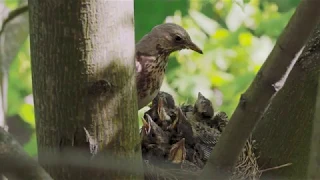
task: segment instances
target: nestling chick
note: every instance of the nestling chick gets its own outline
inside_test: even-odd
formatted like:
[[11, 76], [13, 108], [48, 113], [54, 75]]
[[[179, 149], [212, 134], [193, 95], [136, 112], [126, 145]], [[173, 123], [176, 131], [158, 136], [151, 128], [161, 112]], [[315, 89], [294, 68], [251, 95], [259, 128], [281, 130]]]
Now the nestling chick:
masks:
[[168, 144], [169, 142], [168, 135], [156, 124], [148, 114], [146, 114], [147, 119], [146, 123], [147, 122], [150, 129], [149, 130], [148, 129], [146, 134], [149, 139], [149, 143], [156, 144]]
[[192, 146], [196, 143], [195, 142], [194, 134], [192, 126], [188, 120], [186, 118], [181, 109], [181, 108], [178, 107], [176, 108], [177, 112], [177, 116], [176, 120], [167, 128], [175, 131], [174, 135], [178, 137], [175, 137], [178, 139], [185, 138], [185, 143], [190, 146]]
[[173, 97], [169, 94], [165, 92], [162, 92], [160, 91], [157, 96], [153, 99], [151, 107], [145, 114], [147, 114], [164, 130], [168, 129], [167, 128], [172, 122], [176, 117], [175, 107], [175, 103]]
[[165, 102], [166, 104], [166, 106], [169, 110], [170, 109], [175, 109], [175, 102], [172, 96], [172, 95], [169, 94], [169, 93], [161, 91], [160, 90], [158, 94], [152, 101], [152, 106], [155, 106], [159, 104], [159, 102], [158, 102], [161, 97]]
[[199, 118], [211, 118], [213, 116], [214, 112], [214, 110], [211, 101], [204, 97], [199, 91], [198, 96], [196, 103], [195, 101], [194, 110], [195, 115], [196, 113], [202, 117]]
[[155, 164], [160, 164], [166, 160], [170, 147], [169, 140], [167, 135], [152, 119], [148, 114], [146, 114], [147, 120], [144, 120], [144, 126], [141, 131], [142, 135], [141, 150], [142, 150], [143, 158]]
[[223, 132], [223, 131], [228, 123], [228, 117], [226, 113], [224, 112], [218, 112], [212, 119], [208, 124], [210, 127], [213, 127], [217, 129], [221, 132]]

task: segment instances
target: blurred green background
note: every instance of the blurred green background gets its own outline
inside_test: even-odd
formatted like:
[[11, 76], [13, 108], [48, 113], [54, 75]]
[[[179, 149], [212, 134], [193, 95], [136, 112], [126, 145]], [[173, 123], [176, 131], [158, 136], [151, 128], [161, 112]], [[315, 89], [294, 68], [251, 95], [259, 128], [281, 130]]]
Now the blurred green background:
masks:
[[[230, 117], [237, 104], [240, 96], [245, 91], [271, 50], [277, 38], [280, 34], [300, 1], [296, 0], [175, 0], [135, 0], [135, 32], [137, 41], [155, 25], [165, 22], [173, 22], [181, 25], [186, 28], [194, 42], [204, 50], [204, 56], [185, 49], [171, 55], [164, 84], [161, 90], [171, 93], [175, 97], [177, 104], [188, 103], [193, 103], [199, 91], [213, 102], [216, 111], [225, 111]], [[10, 71], [8, 97], [8, 118], [18, 117], [28, 124], [32, 134], [24, 145], [26, 151], [31, 155], [37, 155], [36, 139], [34, 131], [35, 125], [32, 98], [32, 91], [30, 61], [29, 38], [24, 44], [11, 66]], [[18, 5], [18, 0], [5, 0], [6, 5], [12, 10]]]

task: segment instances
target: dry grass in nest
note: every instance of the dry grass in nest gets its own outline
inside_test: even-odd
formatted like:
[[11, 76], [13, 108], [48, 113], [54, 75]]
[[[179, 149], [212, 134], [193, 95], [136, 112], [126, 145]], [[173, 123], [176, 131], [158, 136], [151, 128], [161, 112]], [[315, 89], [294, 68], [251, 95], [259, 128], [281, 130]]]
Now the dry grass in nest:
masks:
[[257, 158], [254, 152], [255, 150], [255, 141], [253, 141], [250, 137], [249, 140], [247, 140], [242, 152], [240, 155], [238, 162], [235, 168], [234, 173], [231, 179], [232, 180], [257, 180], [260, 178], [261, 174], [257, 162]]

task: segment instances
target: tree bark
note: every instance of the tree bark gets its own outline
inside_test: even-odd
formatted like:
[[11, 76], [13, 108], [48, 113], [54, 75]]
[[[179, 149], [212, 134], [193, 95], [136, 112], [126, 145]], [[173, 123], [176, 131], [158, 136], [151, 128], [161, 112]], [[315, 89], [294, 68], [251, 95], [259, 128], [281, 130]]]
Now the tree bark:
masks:
[[232, 170], [247, 139], [250, 135], [256, 124], [260, 120], [261, 116], [265, 111], [270, 103], [282, 86], [283, 79], [291, 64], [295, 61], [296, 57], [299, 53], [319, 20], [320, 12], [316, 7], [320, 6], [320, 1], [309, 0], [305, 0], [300, 3], [285, 29], [279, 38], [273, 50], [259, 71], [256, 77], [247, 90], [242, 96], [239, 103], [218, 143], [214, 149], [211, 156], [206, 165], [200, 179], [207, 179], [211, 178], [216, 179], [228, 179], [232, 174]]
[[[139, 139], [136, 88], [134, 64], [134, 35], [133, 12], [133, 1], [89, 0], [66, 1], [62, 0], [29, 0], [30, 14], [31, 51], [33, 87], [38, 145], [39, 161], [54, 179], [64, 180], [68, 179], [140, 179], [142, 170], [142, 164]], [[108, 167], [122, 167], [122, 169], [108, 169]], [[126, 164], [121, 164], [125, 158]]]
[[290, 180], [301, 179], [307, 179], [307, 174], [309, 158], [311, 133], [312, 133], [312, 121], [314, 117], [320, 66], [320, 23], [309, 41], [304, 51], [297, 61], [295, 65], [290, 73], [284, 86], [274, 99], [253, 132], [253, 138], [257, 141], [260, 154], [258, 162], [263, 169], [280, 165], [287, 163], [293, 163], [291, 166], [263, 173], [262, 179], [286, 179]]
[[309, 162], [308, 171], [308, 179], [311, 180], [316, 180], [320, 179], [320, 164], [318, 163], [320, 160], [320, 110], [319, 112], [320, 106], [320, 85], [319, 87], [320, 79], [320, 75], [318, 78], [317, 90], [316, 103], [315, 109], [319, 110], [317, 111], [315, 111], [313, 122], [312, 134], [311, 145]]

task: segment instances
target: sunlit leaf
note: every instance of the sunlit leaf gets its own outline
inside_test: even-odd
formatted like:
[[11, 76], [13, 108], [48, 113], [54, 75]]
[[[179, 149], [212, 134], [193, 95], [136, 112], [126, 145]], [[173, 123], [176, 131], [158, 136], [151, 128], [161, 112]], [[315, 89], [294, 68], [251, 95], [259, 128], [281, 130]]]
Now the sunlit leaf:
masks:
[[229, 31], [225, 29], [217, 29], [216, 31], [212, 36], [214, 39], [219, 40], [226, 38], [229, 34]]
[[19, 0], [4, 0], [6, 6], [11, 9], [11, 10], [16, 8], [18, 6], [19, 2]]
[[221, 86], [227, 82], [229, 82], [233, 80], [234, 78], [235, 77], [231, 74], [225, 72], [219, 71], [218, 72], [214, 72], [211, 77], [211, 81], [213, 85], [217, 87], [218, 85], [218, 87]]
[[245, 46], [250, 46], [252, 43], [252, 34], [247, 32], [242, 33], [240, 34], [238, 40], [239, 38], [239, 41], [240, 45]]
[[34, 109], [33, 105], [27, 104], [23, 104], [20, 109], [19, 114], [23, 120], [27, 122], [34, 127], [35, 127], [35, 120], [34, 113]]

